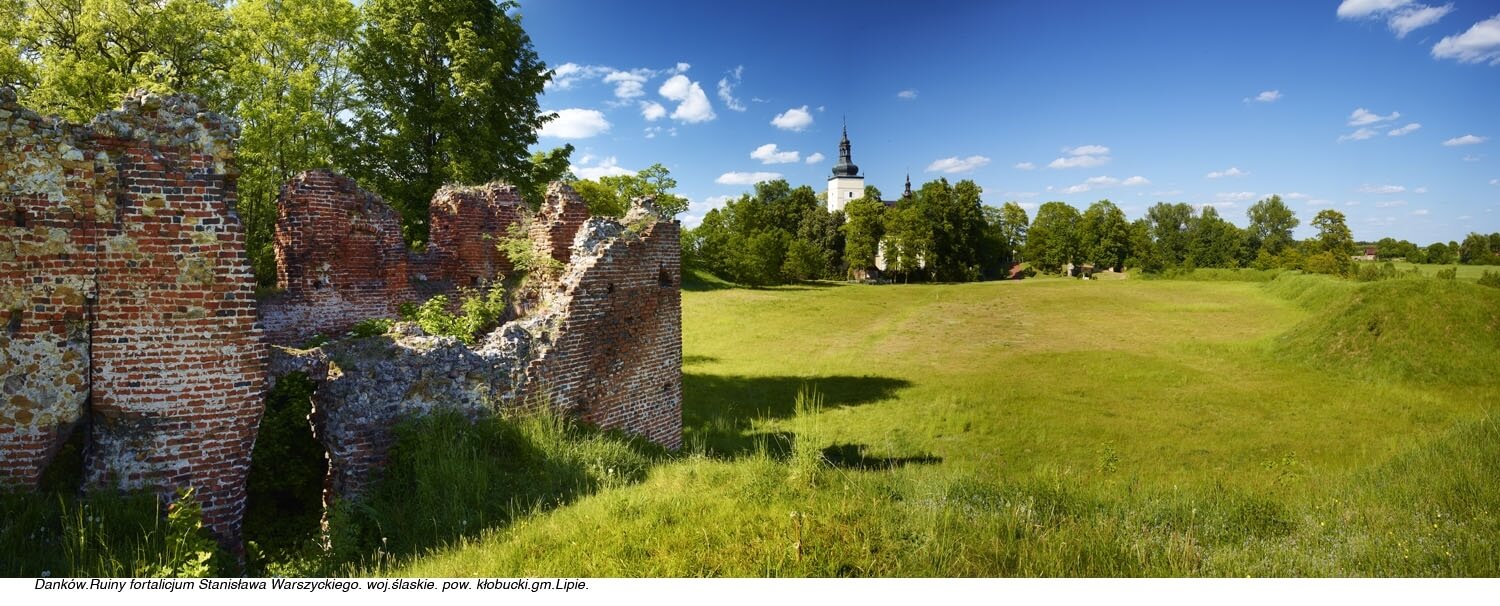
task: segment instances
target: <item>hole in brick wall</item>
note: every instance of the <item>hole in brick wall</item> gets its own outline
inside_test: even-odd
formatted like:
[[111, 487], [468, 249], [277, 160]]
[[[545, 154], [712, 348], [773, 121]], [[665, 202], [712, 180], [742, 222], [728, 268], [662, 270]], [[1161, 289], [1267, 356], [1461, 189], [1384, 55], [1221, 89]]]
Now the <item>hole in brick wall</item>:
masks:
[[659, 267], [658, 279], [660, 287], [672, 287], [674, 284], [671, 275], [664, 267]]
[[15, 337], [20, 331], [23, 311], [20, 309], [12, 309], [9, 313], [9, 318], [6, 324], [6, 331], [8, 336]]
[[17, 202], [13, 210], [13, 222], [15, 227], [27, 227], [28, 223], [28, 216], [25, 209]]
[[615, 289], [615, 285], [612, 283], [608, 283], [607, 286], [606, 291], [611, 294], [614, 293]]

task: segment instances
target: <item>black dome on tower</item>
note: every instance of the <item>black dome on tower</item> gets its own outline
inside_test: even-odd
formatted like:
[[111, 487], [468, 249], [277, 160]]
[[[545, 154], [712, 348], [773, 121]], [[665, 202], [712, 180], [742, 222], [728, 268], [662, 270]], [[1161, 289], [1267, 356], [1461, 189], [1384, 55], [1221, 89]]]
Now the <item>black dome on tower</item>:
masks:
[[847, 136], [847, 126], [844, 126], [840, 147], [839, 162], [833, 167], [832, 172], [835, 177], [857, 177], [859, 172], [859, 167], [851, 162], [851, 148], [849, 140]]

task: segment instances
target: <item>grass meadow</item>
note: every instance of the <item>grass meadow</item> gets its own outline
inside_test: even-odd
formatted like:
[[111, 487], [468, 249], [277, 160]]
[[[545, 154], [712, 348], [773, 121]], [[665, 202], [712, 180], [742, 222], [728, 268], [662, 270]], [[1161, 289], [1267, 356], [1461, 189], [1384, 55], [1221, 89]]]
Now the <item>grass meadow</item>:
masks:
[[684, 451], [657, 456], [633, 477], [515, 515], [509, 522], [416, 555], [382, 560], [356, 572], [413, 576], [1279, 576], [1494, 576], [1500, 573], [1500, 396], [1500, 291], [1459, 282], [1412, 278], [1363, 283], [1287, 274], [1269, 282], [1051, 279], [951, 285], [814, 285], [738, 290], [699, 276], [684, 295]]

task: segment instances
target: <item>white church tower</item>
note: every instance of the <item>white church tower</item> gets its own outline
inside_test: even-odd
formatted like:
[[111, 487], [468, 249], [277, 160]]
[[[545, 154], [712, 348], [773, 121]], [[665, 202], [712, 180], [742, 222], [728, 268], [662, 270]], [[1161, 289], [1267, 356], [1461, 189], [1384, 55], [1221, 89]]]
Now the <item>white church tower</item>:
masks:
[[847, 134], [847, 126], [845, 126], [839, 148], [839, 161], [832, 170], [833, 174], [828, 179], [828, 189], [827, 208], [829, 212], [835, 212], [842, 211], [848, 202], [864, 196], [864, 177], [859, 175], [859, 167], [852, 163], [850, 143]]

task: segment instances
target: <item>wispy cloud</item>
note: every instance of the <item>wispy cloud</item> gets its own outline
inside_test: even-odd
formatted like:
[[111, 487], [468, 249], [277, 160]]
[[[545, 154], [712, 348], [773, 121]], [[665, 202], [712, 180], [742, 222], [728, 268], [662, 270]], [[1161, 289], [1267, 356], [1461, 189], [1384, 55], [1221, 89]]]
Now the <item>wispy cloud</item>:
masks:
[[1263, 91], [1253, 97], [1248, 97], [1244, 98], [1244, 102], [1248, 103], [1252, 102], [1265, 103], [1270, 103], [1278, 100], [1283, 96], [1279, 90], [1269, 90], [1267, 91]]
[[1373, 137], [1379, 133], [1378, 131], [1368, 128], [1361, 128], [1350, 134], [1340, 136], [1336, 141], [1341, 142], [1348, 140], [1365, 140]]
[[1482, 143], [1486, 141], [1488, 137], [1482, 136], [1478, 136], [1471, 134], [1446, 140], [1441, 145], [1452, 147], [1457, 146], [1472, 145]]
[[776, 172], [741, 172], [735, 171], [721, 174], [714, 182], [725, 185], [753, 185], [760, 182], [779, 179], [784, 175]]
[[614, 95], [620, 99], [631, 99], [645, 95], [644, 84], [649, 78], [651, 74], [650, 70], [615, 71], [610, 73], [603, 78], [603, 82], [615, 84]]
[[1149, 185], [1151, 182], [1143, 176], [1133, 176], [1125, 179], [1122, 183], [1123, 186], [1140, 186]]
[[1462, 34], [1444, 37], [1430, 50], [1433, 57], [1441, 59], [1452, 59], [1466, 63], [1476, 63], [1487, 62], [1491, 65], [1500, 65], [1500, 14], [1477, 23]]
[[1311, 197], [1307, 194], [1299, 192], [1291, 192], [1281, 196], [1284, 198], [1289, 200], [1306, 199]]
[[911, 100], [917, 98], [919, 92], [915, 89], [906, 89], [898, 92], [896, 95], [899, 98], [907, 100]]
[[1063, 152], [1068, 155], [1057, 158], [1048, 164], [1049, 168], [1057, 169], [1090, 167], [1099, 166], [1107, 163], [1111, 160], [1109, 148], [1101, 145], [1085, 145], [1072, 148], [1064, 148]]
[[1429, 209], [1417, 209], [1413, 210], [1411, 214], [1417, 216], [1424, 216], [1429, 214]]
[[758, 147], [749, 154], [752, 159], [760, 160], [764, 164], [774, 164], [795, 163], [800, 161], [800, 153], [795, 150], [779, 150], [777, 144], [773, 143], [768, 143]]
[[1232, 167], [1222, 171], [1214, 171], [1206, 174], [1204, 178], [1211, 179], [1216, 179], [1228, 177], [1236, 177], [1248, 175], [1248, 171], [1242, 171], [1236, 167]]
[[1390, 115], [1382, 116], [1369, 111], [1362, 107], [1353, 111], [1348, 120], [1347, 124], [1351, 126], [1362, 126], [1387, 121], [1391, 121], [1400, 117], [1401, 113], [1393, 111]]
[[718, 82], [717, 91], [718, 96], [726, 108], [732, 111], [743, 112], [747, 110], [747, 106], [732, 94], [735, 87], [742, 82], [743, 64], [730, 71]]
[[821, 152], [816, 152], [804, 158], [807, 164], [816, 164], [823, 161], [826, 157]]
[[801, 132], [813, 124], [814, 120], [806, 104], [798, 108], [792, 108], [775, 116], [770, 123], [780, 129], [797, 132]]
[[1388, 195], [1405, 192], [1406, 187], [1398, 185], [1373, 185], [1368, 184], [1360, 186], [1357, 191], [1362, 193]]
[[1036, 168], [1035, 164], [1031, 162], [1021, 162], [1014, 165], [1013, 164], [1013, 168], [1020, 170], [1032, 170]]
[[1403, 136], [1420, 129], [1423, 126], [1419, 123], [1412, 123], [1393, 129], [1387, 132], [1387, 136]]
[[1253, 192], [1222, 192], [1215, 195], [1216, 200], [1227, 206], [1233, 206], [1235, 203], [1253, 200], [1257, 198], [1257, 194]]
[[951, 157], [939, 159], [934, 161], [926, 167], [926, 172], [941, 172], [950, 174], [968, 172], [990, 163], [990, 158], [978, 155], [973, 155], [965, 158]]
[[1382, 201], [1375, 204], [1376, 208], [1393, 208], [1407, 205], [1407, 200], [1389, 200], [1387, 201]]
[[565, 139], [585, 139], [605, 133], [610, 130], [611, 125], [600, 111], [591, 109], [575, 108], [556, 110], [557, 117], [543, 125], [538, 134], [541, 137]]
[[1336, 10], [1339, 18], [1348, 20], [1357, 19], [1384, 19], [1388, 26], [1398, 39], [1403, 38], [1412, 31], [1435, 23], [1452, 11], [1454, 5], [1433, 6], [1418, 4], [1410, 0], [1344, 0]]
[[612, 156], [601, 159], [596, 164], [590, 164], [586, 162], [595, 158], [585, 155], [579, 164], [575, 164], [572, 168], [572, 172], [581, 179], [594, 180], [606, 176], [633, 175], [637, 172], [619, 166], [616, 157]]

